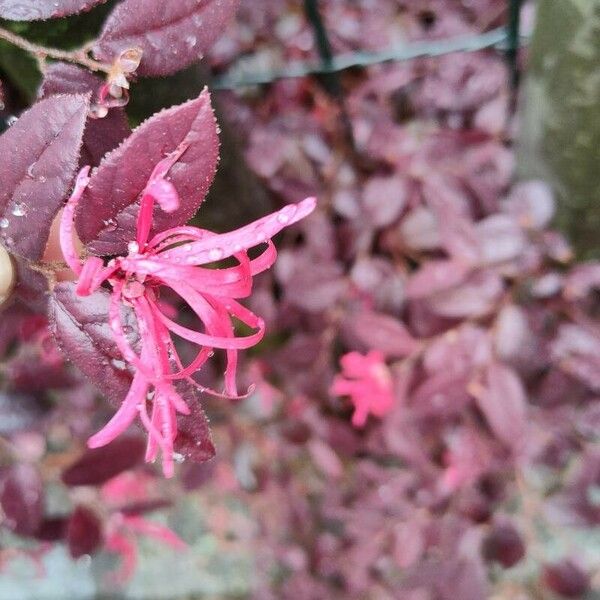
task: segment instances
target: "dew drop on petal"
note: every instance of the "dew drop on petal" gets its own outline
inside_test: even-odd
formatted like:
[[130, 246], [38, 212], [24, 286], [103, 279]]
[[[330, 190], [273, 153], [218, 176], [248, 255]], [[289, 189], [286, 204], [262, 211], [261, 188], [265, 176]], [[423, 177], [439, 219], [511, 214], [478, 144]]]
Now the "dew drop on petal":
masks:
[[224, 253], [222, 249], [218, 248], [214, 248], [209, 251], [209, 256], [210, 260], [216, 261], [221, 259], [223, 257]]
[[33, 171], [36, 165], [36, 163], [33, 163], [29, 165], [29, 166], [26, 173], [27, 175], [27, 177], [32, 178], [34, 177]]
[[140, 251], [139, 244], [135, 241], [129, 242], [128, 249], [129, 254], [135, 254], [139, 253], [139, 249]]
[[173, 456], [173, 460], [177, 463], [181, 464], [181, 463], [185, 462], [185, 456], [179, 453], [175, 452], [174, 452], [172, 456]]
[[6, 229], [9, 225], [9, 220], [6, 218], [1, 218], [0, 221], [0, 228]]

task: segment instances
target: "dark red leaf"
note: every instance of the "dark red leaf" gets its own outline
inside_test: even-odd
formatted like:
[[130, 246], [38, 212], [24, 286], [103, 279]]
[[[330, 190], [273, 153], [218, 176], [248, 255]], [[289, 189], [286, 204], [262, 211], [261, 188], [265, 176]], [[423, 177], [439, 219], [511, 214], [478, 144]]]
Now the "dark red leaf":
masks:
[[[51, 330], [59, 346], [67, 358], [75, 364], [78, 368], [109, 400], [118, 405], [125, 397], [131, 384], [131, 375], [124, 367], [124, 363], [114, 341], [108, 322], [109, 293], [101, 289], [92, 295], [83, 298], [75, 294], [75, 283], [65, 282], [55, 286], [49, 302], [49, 317]], [[132, 333], [137, 331], [135, 318], [132, 312], [126, 312], [127, 325]]]
[[48, 289], [48, 280], [45, 275], [38, 271], [33, 269], [31, 263], [27, 260], [17, 256], [13, 256], [13, 261], [16, 271], [16, 279], [17, 283], [13, 291], [13, 300], [37, 313], [45, 313], [47, 308], [48, 299], [47, 295]]
[[356, 339], [360, 345], [369, 350], [378, 350], [390, 357], [399, 358], [410, 355], [419, 347], [419, 343], [415, 340], [401, 321], [388, 315], [365, 311], [357, 314], [352, 314], [346, 319], [344, 326], [351, 338]]
[[526, 394], [521, 380], [514, 370], [499, 363], [493, 363], [488, 366], [486, 381], [480, 393], [475, 393], [478, 406], [484, 415], [493, 433], [510, 448], [517, 450], [521, 447], [524, 439], [527, 424], [526, 419], [527, 405]]
[[411, 299], [419, 299], [428, 297], [439, 292], [453, 288], [463, 282], [469, 274], [471, 267], [463, 262], [458, 260], [433, 260], [424, 263], [422, 267], [411, 276], [407, 283], [406, 292], [407, 296]]
[[0, 182], [0, 240], [11, 252], [33, 260], [39, 259], [43, 254], [49, 234], [50, 226], [68, 193], [77, 164], [88, 107], [88, 97], [80, 95], [60, 95], [40, 101], [22, 115], [18, 121], [0, 137]]
[[65, 484], [70, 486], [87, 485], [100, 485], [124, 471], [134, 468], [143, 461], [145, 446], [144, 440], [138, 436], [127, 435], [116, 439], [108, 445], [97, 449], [89, 449], [73, 464], [63, 472], [62, 479]]
[[566, 560], [559, 563], [548, 565], [544, 568], [543, 577], [545, 583], [548, 588], [566, 598], [581, 598], [590, 588], [590, 581], [589, 577], [580, 567], [570, 560]]
[[96, 514], [86, 507], [78, 506], [74, 511], [68, 522], [66, 532], [66, 537], [71, 557], [75, 559], [79, 558], [87, 554], [93, 554], [100, 546], [102, 539], [102, 526], [100, 521]]
[[483, 540], [482, 549], [482, 553], [485, 559], [489, 561], [496, 561], [506, 568], [510, 568], [519, 562], [525, 555], [525, 545], [521, 536], [515, 527], [510, 523], [493, 526], [493, 528]]
[[6, 19], [20, 21], [42, 20], [52, 18], [57, 18], [88, 10], [94, 6], [107, 0], [0, 0], [0, 17]]
[[154, 76], [170, 74], [182, 69], [201, 58], [203, 53], [210, 48], [229, 22], [234, 16], [239, 4], [239, 0], [124, 0], [112, 13], [107, 20], [94, 51], [95, 56], [99, 59], [112, 63], [120, 53], [128, 49], [137, 47], [143, 50], [142, 61], [138, 70], [138, 74]]
[[216, 123], [208, 92], [204, 91], [198, 98], [155, 115], [143, 124], [119, 147], [108, 155], [93, 173], [90, 184], [80, 204], [76, 217], [77, 230], [82, 240], [93, 253], [100, 255], [118, 254], [125, 252], [128, 242], [135, 239], [136, 221], [139, 208], [139, 198], [155, 165], [183, 141], [189, 142], [188, 149], [170, 171], [170, 178], [181, 198], [181, 207], [172, 214], [157, 210], [155, 214], [154, 231], [159, 231], [186, 223], [196, 211], [203, 200], [213, 180], [217, 165], [219, 144]]
[[[111, 108], [105, 118], [88, 118], [85, 128], [80, 161], [81, 166], [88, 165], [95, 166], [99, 164], [104, 155], [115, 148], [131, 133], [125, 113], [122, 108]], [[71, 94], [92, 93], [92, 98], [96, 97], [99, 89], [103, 84], [103, 80], [90, 72], [75, 65], [57, 62], [48, 65], [44, 73], [44, 78], [40, 91], [40, 97], [47, 97], [52, 95], [69, 93]]]
[[54, 542], [62, 540], [65, 537], [67, 524], [67, 519], [63, 518], [49, 518], [43, 520], [35, 535], [36, 539], [43, 541]]
[[33, 535], [39, 527], [42, 521], [44, 502], [42, 481], [38, 471], [30, 464], [21, 464], [12, 468], [5, 480], [0, 497], [0, 504], [5, 516], [4, 523], [17, 534], [26, 536]]
[[203, 463], [214, 457], [216, 452], [211, 437], [207, 418], [201, 406], [197, 391], [190, 384], [183, 382], [178, 385], [178, 390], [190, 408], [190, 415], [178, 415], [177, 420], [178, 433], [175, 442], [175, 450], [186, 459], [198, 463]]

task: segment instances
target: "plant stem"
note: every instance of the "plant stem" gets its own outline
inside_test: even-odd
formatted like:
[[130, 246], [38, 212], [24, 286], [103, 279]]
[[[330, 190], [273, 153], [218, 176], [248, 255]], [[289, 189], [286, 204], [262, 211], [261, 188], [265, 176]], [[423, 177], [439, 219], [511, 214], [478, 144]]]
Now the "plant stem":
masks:
[[38, 45], [6, 29], [0, 27], [0, 38], [19, 48], [20, 48], [31, 54], [42, 64], [47, 57], [54, 59], [78, 64], [87, 68], [93, 71], [101, 71], [107, 73], [110, 71], [110, 66], [92, 59], [87, 55], [86, 50], [81, 48], [69, 51], [46, 47]]

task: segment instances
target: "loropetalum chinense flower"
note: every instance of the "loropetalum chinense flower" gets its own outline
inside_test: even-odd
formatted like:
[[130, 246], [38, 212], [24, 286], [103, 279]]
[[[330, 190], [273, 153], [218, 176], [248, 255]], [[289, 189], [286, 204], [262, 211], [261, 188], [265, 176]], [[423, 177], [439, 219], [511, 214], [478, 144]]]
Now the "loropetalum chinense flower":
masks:
[[383, 354], [377, 351], [372, 351], [365, 355], [355, 352], [351, 352], [343, 356], [340, 360], [342, 374], [336, 376], [331, 387], [331, 393], [337, 396], [349, 396], [355, 408], [352, 418], [352, 424], [356, 427], [364, 427], [369, 413], [381, 418], [391, 411], [394, 405], [394, 389], [392, 376], [385, 362]]
[[[236, 376], [238, 351], [255, 345], [264, 337], [265, 322], [237, 301], [251, 294], [253, 277], [272, 266], [277, 254], [271, 238], [284, 228], [304, 218], [314, 210], [316, 203], [314, 197], [290, 205], [249, 225], [225, 234], [218, 234], [191, 226], [176, 227], [150, 236], [155, 201], [166, 212], [175, 211], [181, 203], [176, 189], [166, 176], [188, 147], [182, 144], [176, 151], [157, 164], [141, 196], [136, 238], [129, 243], [127, 256], [114, 257], [106, 263], [96, 255], [81, 261], [74, 245], [73, 222], [76, 207], [89, 181], [89, 167], [83, 168], [77, 178], [74, 190], [61, 218], [60, 241], [63, 254], [68, 265], [78, 277], [76, 292], [82, 296], [90, 295], [106, 284], [112, 289], [108, 319], [118, 350], [134, 374], [129, 391], [117, 412], [105, 427], [89, 439], [88, 444], [92, 449], [106, 445], [127, 429], [138, 416], [148, 433], [146, 460], [153, 462], [161, 451], [164, 475], [170, 478], [174, 472], [174, 441], [177, 435], [177, 414], [191, 414], [185, 399], [175, 385], [183, 379], [204, 392], [229, 397], [237, 397]], [[224, 379], [224, 395], [200, 386], [191, 378], [212, 355], [214, 349], [226, 350], [227, 364]], [[179, 324], [160, 298], [164, 288], [169, 288], [179, 296], [203, 324], [203, 332]], [[185, 367], [175, 346], [173, 335], [199, 346], [196, 357]], [[140, 341], [133, 345], [128, 338], [122, 320], [123, 306], [134, 312]], [[255, 331], [245, 337], [235, 336], [233, 318]], [[246, 251], [260, 245], [267, 247], [257, 256], [251, 259]], [[233, 258], [237, 265], [221, 267], [219, 262]]]

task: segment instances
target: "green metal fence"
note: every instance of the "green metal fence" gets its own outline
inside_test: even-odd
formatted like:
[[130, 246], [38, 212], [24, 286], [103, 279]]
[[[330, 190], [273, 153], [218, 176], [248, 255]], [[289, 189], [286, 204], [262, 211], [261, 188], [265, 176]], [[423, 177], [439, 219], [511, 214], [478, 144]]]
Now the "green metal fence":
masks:
[[519, 73], [517, 57], [519, 48], [526, 40], [520, 33], [520, 12], [522, 0], [508, 0], [508, 25], [478, 35], [462, 36], [440, 41], [417, 42], [377, 52], [358, 51], [334, 56], [328, 34], [320, 12], [318, 0], [304, 0], [305, 13], [314, 33], [316, 45], [319, 55], [319, 61], [294, 62], [277, 71], [231, 75], [225, 75], [215, 78], [212, 86], [216, 89], [234, 89], [271, 83], [281, 79], [311, 76], [321, 76], [330, 90], [337, 94], [340, 89], [338, 74], [349, 68], [364, 67], [388, 62], [408, 60], [423, 57], [432, 57], [461, 52], [471, 52], [491, 48], [504, 52], [510, 67], [512, 84], [516, 86], [519, 79]]

